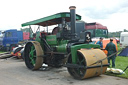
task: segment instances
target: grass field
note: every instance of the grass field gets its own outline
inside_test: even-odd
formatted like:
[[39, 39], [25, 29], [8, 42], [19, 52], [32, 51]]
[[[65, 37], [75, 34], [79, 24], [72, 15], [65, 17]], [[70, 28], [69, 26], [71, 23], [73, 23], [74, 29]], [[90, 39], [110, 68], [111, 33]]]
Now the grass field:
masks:
[[[128, 66], [128, 57], [121, 56], [117, 56], [116, 58], [115, 65], [116, 63], [116, 67], [115, 68], [123, 70]], [[106, 73], [105, 74], [119, 77], [128, 78], [128, 68], [125, 72], [125, 74], [120, 75], [120, 74]], [[118, 50], [120, 50], [121, 49], [118, 43]]]
[[5, 53], [1, 51], [0, 51], [0, 53]]

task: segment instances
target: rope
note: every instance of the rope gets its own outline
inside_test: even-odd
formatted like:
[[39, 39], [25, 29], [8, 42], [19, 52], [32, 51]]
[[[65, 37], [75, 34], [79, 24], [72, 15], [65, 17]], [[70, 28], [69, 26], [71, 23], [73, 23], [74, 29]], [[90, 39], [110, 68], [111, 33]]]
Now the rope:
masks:
[[103, 70], [103, 63], [101, 61], [101, 73], [99, 74], [102, 74]]
[[97, 61], [90, 65], [90, 66], [96, 64], [96, 63], [100, 63], [104, 60], [111, 57], [119, 52], [120, 52], [125, 49], [126, 48], [122, 49], [110, 55], [109, 56]]

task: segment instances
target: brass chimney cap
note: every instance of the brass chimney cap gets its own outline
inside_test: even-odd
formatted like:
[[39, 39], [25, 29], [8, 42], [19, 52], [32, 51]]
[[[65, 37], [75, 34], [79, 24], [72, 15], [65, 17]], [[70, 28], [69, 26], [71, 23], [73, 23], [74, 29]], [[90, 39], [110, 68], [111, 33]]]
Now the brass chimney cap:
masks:
[[70, 6], [69, 9], [76, 9], [76, 7], [74, 6]]

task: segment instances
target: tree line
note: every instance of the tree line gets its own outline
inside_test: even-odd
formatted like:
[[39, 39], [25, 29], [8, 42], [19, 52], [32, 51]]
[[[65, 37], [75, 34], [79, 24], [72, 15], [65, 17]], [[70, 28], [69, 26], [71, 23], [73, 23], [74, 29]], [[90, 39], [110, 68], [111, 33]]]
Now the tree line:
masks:
[[112, 32], [108, 32], [108, 36], [109, 38], [112, 37], [120, 37], [120, 33], [123, 32], [128, 32], [127, 28], [126, 30], [125, 28], [123, 31]]

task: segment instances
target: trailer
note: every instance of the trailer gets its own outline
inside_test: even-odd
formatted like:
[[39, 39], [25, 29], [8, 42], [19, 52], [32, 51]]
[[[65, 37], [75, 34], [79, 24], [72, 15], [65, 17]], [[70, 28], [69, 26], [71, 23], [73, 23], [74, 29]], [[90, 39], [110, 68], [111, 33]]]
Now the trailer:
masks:
[[119, 56], [124, 56], [128, 57], [128, 32], [121, 32], [120, 37], [120, 46], [123, 50], [119, 53]]
[[128, 32], [121, 32], [120, 37], [120, 44], [121, 48], [124, 48], [128, 46]]

